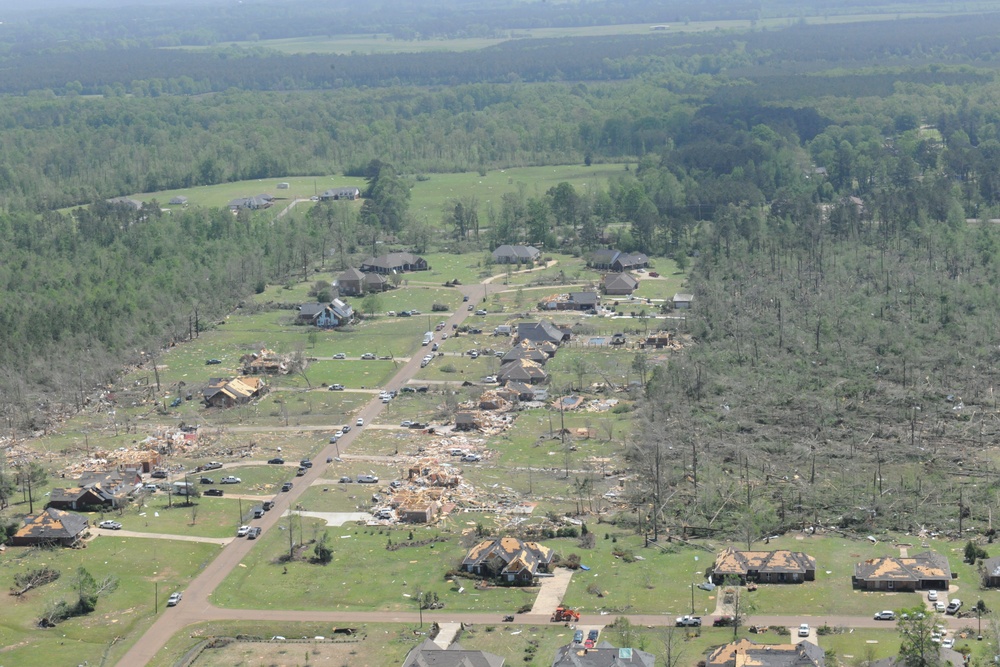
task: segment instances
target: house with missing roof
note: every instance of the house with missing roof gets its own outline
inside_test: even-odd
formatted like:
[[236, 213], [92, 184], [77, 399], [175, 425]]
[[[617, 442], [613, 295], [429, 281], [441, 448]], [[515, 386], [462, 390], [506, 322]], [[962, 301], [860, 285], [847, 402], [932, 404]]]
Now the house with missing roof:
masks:
[[785, 550], [765, 551], [740, 551], [731, 547], [724, 550], [717, 556], [711, 575], [712, 582], [718, 585], [723, 584], [727, 577], [737, 577], [742, 585], [749, 581], [761, 583], [801, 583], [815, 580], [816, 563], [814, 558], [804, 553]]
[[466, 650], [456, 642], [446, 648], [442, 648], [431, 639], [427, 639], [409, 651], [401, 667], [504, 667], [506, 661], [502, 657], [483, 651]]
[[141, 471], [135, 468], [127, 468], [123, 470], [97, 471], [87, 471], [78, 478], [76, 486], [52, 489], [47, 507], [63, 510], [88, 510], [98, 508], [115, 509], [124, 505], [130, 493], [142, 483]]
[[223, 378], [211, 378], [203, 391], [203, 399], [207, 407], [228, 408], [248, 403], [253, 400], [260, 398], [267, 394], [268, 388], [261, 377], [244, 376], [230, 380]]
[[855, 589], [874, 591], [892, 591], [947, 590], [952, 579], [950, 565], [946, 557], [933, 551], [926, 551], [912, 556], [902, 557], [884, 557], [871, 559], [856, 564], [852, 584]]
[[86, 534], [89, 528], [89, 521], [86, 516], [49, 507], [26, 518], [25, 524], [10, 540], [11, 546], [36, 546], [59, 545], [69, 547], [75, 547]]
[[744, 638], [716, 649], [710, 653], [704, 664], [709, 667], [825, 667], [825, 653], [823, 649], [808, 641], [801, 641], [795, 644], [759, 644]]
[[548, 572], [554, 556], [553, 550], [535, 542], [526, 542], [513, 537], [500, 537], [481, 542], [471, 549], [461, 563], [461, 569], [484, 577], [520, 585], [529, 585], [534, 581], [536, 574]]

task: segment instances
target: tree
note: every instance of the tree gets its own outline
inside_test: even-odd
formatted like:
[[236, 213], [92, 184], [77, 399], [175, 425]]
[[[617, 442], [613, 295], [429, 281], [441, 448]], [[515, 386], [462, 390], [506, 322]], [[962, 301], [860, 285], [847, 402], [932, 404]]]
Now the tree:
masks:
[[376, 313], [381, 311], [382, 307], [382, 297], [377, 292], [370, 292], [365, 295], [361, 302], [362, 311], [373, 317]]
[[739, 629], [756, 610], [756, 603], [747, 593], [738, 577], [730, 575], [725, 578], [721, 592], [724, 604], [729, 605], [732, 610], [734, 641], [737, 637]]
[[901, 610], [897, 627], [901, 640], [899, 653], [900, 661], [907, 667], [937, 667], [941, 666], [940, 645], [933, 641], [935, 618], [933, 614], [927, 614], [922, 606], [917, 606], [910, 609]]
[[33, 462], [18, 467], [17, 480], [26, 494], [29, 505], [29, 513], [33, 513], [33, 503], [38, 493], [42, 491], [47, 481], [47, 474], [44, 468], [38, 463]]
[[329, 535], [328, 531], [324, 531], [320, 538], [318, 539], [314, 548], [315, 558], [315, 562], [325, 565], [333, 561], [333, 551], [329, 541]]
[[988, 553], [981, 547], [971, 540], [967, 542], [967, 543], [964, 549], [964, 561], [969, 564], [975, 564], [978, 559], [984, 559], [988, 558]]

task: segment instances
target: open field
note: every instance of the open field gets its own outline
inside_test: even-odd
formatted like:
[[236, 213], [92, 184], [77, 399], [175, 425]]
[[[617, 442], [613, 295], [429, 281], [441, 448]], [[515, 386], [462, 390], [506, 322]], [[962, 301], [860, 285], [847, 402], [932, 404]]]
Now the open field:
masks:
[[[19, 599], [7, 598], [0, 608], [0, 660], [3, 664], [30, 667], [47, 667], [53, 665], [101, 664], [103, 655], [110, 654], [112, 662], [125, 645], [111, 646], [121, 637], [133, 637], [152, 620], [156, 588], [159, 595], [159, 613], [163, 613], [167, 595], [179, 589], [218, 552], [218, 545], [101, 536], [92, 541], [82, 550], [59, 549], [53, 550], [21, 549], [10, 551], [0, 561], [0, 589], [6, 590], [12, 587], [14, 573], [46, 565], [63, 572], [58, 581], [31, 592]], [[117, 576], [121, 582], [115, 591], [98, 602], [97, 610], [89, 615], [68, 620], [49, 630], [39, 630], [34, 624], [48, 605], [59, 599], [72, 599], [74, 573], [82, 565], [98, 580], [110, 574]]]
[[[346, 34], [327, 37], [303, 37], [224, 43], [208, 47], [173, 47], [188, 50], [205, 50], [230, 45], [258, 48], [263, 47], [287, 54], [375, 54], [394, 53], [455, 52], [479, 50], [514, 39], [534, 39], [607, 36], [618, 35], [648, 35], [651, 31], [650, 24], [631, 24], [545, 28], [529, 28], [513, 30], [503, 37], [397, 40], [387, 34], [365, 35]], [[839, 15], [826, 13], [822, 16], [766, 17], [756, 20], [687, 21], [682, 23], [671, 23], [663, 35], [712, 31], [749, 31], [757, 29], [777, 29], [799, 22], [811, 24], [829, 24], [877, 21], [893, 21], [905, 18], [936, 17], [965, 13], [950, 5], [938, 11], [927, 11], [895, 13], [882, 13], [877, 9], [870, 14], [849, 14]]]

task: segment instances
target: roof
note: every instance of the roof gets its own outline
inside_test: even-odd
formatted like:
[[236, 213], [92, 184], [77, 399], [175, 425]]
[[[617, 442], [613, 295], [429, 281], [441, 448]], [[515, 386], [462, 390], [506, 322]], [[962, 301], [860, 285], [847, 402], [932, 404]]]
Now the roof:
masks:
[[136, 210], [142, 209], [143, 203], [137, 200], [126, 197], [117, 197], [106, 200], [108, 204], [127, 206]]
[[745, 638], [736, 642], [725, 645], [712, 652], [706, 660], [707, 667], [825, 667], [825, 655], [822, 649], [808, 641], [802, 641], [796, 644], [758, 644]]
[[634, 290], [638, 285], [638, 281], [630, 275], [626, 273], [613, 273], [605, 276], [603, 282], [605, 290], [618, 289], [623, 289]]
[[587, 650], [579, 645], [572, 644], [560, 647], [557, 651], [551, 667], [655, 667], [655, 656], [642, 650], [629, 648], [617, 648], [606, 641], [602, 641], [593, 648]]
[[338, 281], [360, 281], [364, 280], [366, 274], [362, 273], [359, 269], [351, 267], [346, 270], [338, 276]]
[[89, 522], [85, 516], [52, 508], [48, 508], [33, 516], [28, 517], [24, 526], [16, 533], [15, 538], [32, 538], [38, 540], [63, 540], [76, 538], [87, 529]]
[[357, 196], [361, 193], [358, 187], [341, 187], [339, 188], [332, 188], [325, 191], [321, 194], [321, 198], [328, 198], [346, 196]]
[[521, 380], [544, 379], [548, 375], [539, 363], [526, 359], [517, 359], [502, 366], [498, 378], [503, 381], [516, 380]]
[[522, 322], [517, 325], [517, 336], [520, 341], [528, 340], [533, 341], [548, 341], [558, 343], [563, 340], [564, 334], [558, 327], [549, 322]]
[[729, 548], [719, 554], [716, 560], [713, 573], [725, 576], [729, 574], [744, 575], [749, 571], [785, 573], [804, 573], [810, 570], [815, 571], [816, 566], [815, 559], [802, 552], [794, 552], [787, 550], [763, 551], [739, 551]]
[[529, 341], [525, 341], [520, 344], [515, 346], [501, 357], [501, 366], [509, 362], [521, 359], [526, 359], [539, 363], [543, 363], [547, 360], [548, 355]]
[[950, 566], [946, 557], [933, 551], [928, 551], [904, 558], [900, 557], [886, 557], [871, 559], [855, 565], [855, 578], [868, 581], [891, 581], [895, 582], [951, 579], [951, 573]]
[[307, 317], [312, 318], [320, 314], [327, 308], [327, 304], [313, 302], [302, 304], [299, 308], [299, 316], [304, 318]]
[[500, 574], [514, 573], [526, 570], [533, 573], [539, 564], [546, 564], [551, 563], [554, 553], [551, 549], [535, 542], [525, 542], [511, 536], [504, 536], [481, 542], [470, 550], [462, 562], [462, 567], [476, 567], [497, 558], [506, 563]]
[[987, 576], [990, 577], [1000, 577], [1000, 557], [993, 557], [983, 561], [983, 566]]
[[573, 292], [569, 294], [569, 299], [574, 303], [584, 305], [597, 305], [599, 298], [596, 292], [589, 291], [587, 292]]
[[430, 639], [426, 639], [408, 653], [401, 667], [503, 667], [505, 663], [504, 658], [484, 651], [466, 650], [456, 643], [453, 644], [446, 649], [441, 648]]
[[391, 269], [402, 266], [416, 264], [420, 262], [422, 258], [412, 253], [406, 252], [391, 253], [377, 257], [368, 258], [362, 263], [362, 267], [369, 266], [385, 269]]
[[533, 259], [539, 255], [540, 251], [536, 248], [532, 246], [518, 245], [501, 245], [492, 252], [493, 259], [505, 258], [518, 259]]
[[687, 302], [691, 302], [694, 298], [694, 294], [680, 293], [676, 293], [673, 297], [673, 301], [676, 302], [680, 301]]
[[365, 283], [368, 284], [382, 285], [388, 282], [388, 279], [382, 275], [377, 273], [369, 273], [367, 274], [363, 274]]

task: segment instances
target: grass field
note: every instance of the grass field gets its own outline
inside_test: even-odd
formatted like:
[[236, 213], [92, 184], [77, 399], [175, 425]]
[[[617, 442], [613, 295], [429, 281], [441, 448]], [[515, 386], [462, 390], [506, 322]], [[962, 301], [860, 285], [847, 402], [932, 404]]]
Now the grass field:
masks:
[[[62, 576], [58, 581], [31, 592], [19, 599], [9, 598], [0, 607], [0, 663], [22, 667], [47, 667], [53, 665], [101, 664], [105, 652], [109, 651], [110, 665], [125, 648], [127, 643], [112, 645], [121, 637], [132, 636], [151, 622], [154, 610], [155, 584], [159, 594], [159, 613], [163, 613], [167, 595], [179, 589], [217, 553], [219, 546], [193, 543], [102, 536], [93, 540], [82, 550], [58, 549], [52, 550], [18, 549], [8, 552], [0, 562], [0, 586], [4, 591], [13, 586], [14, 573], [45, 565], [61, 571]], [[38, 629], [35, 624], [46, 606], [58, 599], [72, 599], [74, 573], [82, 565], [98, 580], [112, 573], [120, 579], [119, 587], [105, 598], [100, 599], [96, 611], [89, 615], [68, 620], [49, 630]]]

